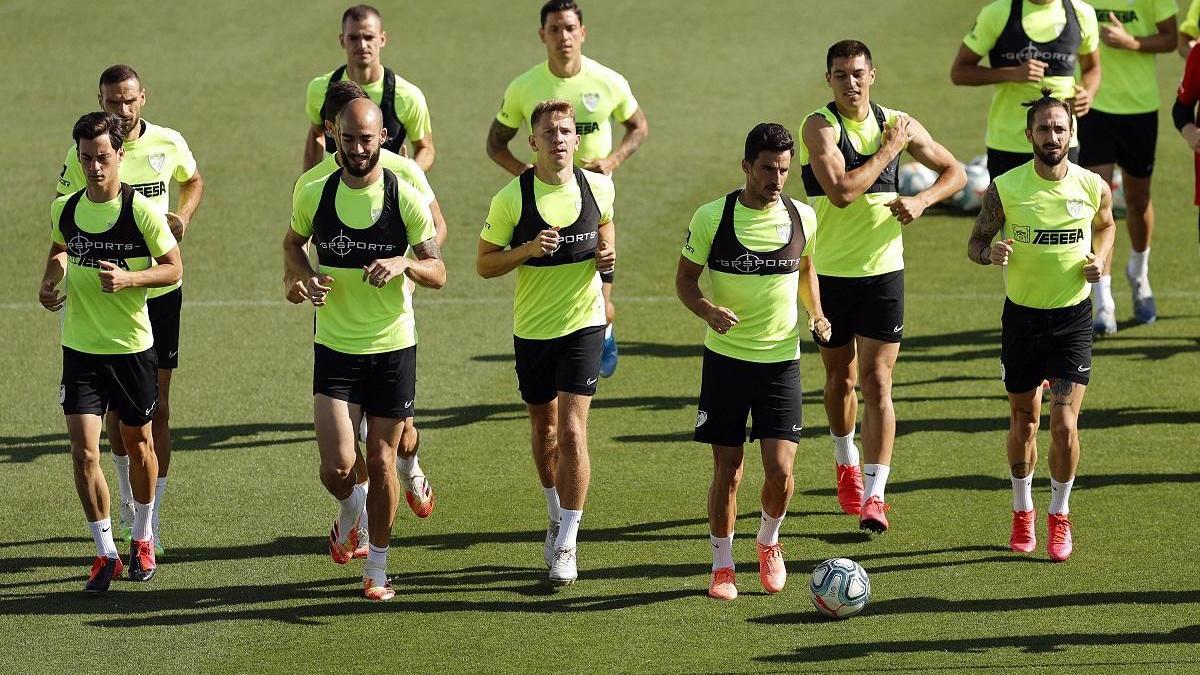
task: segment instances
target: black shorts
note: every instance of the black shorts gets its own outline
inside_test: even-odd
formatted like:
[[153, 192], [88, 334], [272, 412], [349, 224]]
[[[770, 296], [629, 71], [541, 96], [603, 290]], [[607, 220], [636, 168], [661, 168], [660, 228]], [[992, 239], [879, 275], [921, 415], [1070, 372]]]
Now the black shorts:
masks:
[[1092, 109], [1088, 114], [1078, 119], [1079, 126], [1078, 131], [1080, 143], [1079, 164], [1086, 167], [1113, 164], [1119, 165], [1123, 172], [1133, 177], [1146, 178], [1152, 175], [1155, 157], [1158, 128], [1158, 112], [1135, 114], [1111, 114]]
[[747, 439], [747, 418], [753, 419], [748, 438], [752, 441], [765, 438], [798, 442], [803, 424], [799, 360], [770, 363], [751, 362], [725, 356], [704, 348], [701, 391], [694, 436], [694, 440], [715, 445], [734, 447], [741, 446]]
[[314, 342], [314, 364], [313, 393], [361, 406], [364, 414], [375, 417], [405, 419], [415, 416], [416, 346], [382, 353], [358, 355], [344, 353]]
[[[1032, 151], [1025, 153], [1020, 153], [1004, 151], [987, 148], [987, 169], [992, 180], [1009, 171], [1030, 161], [1034, 158]], [[1079, 164], [1079, 147], [1071, 147], [1068, 151], [1068, 161]]]
[[147, 306], [158, 362], [158, 369], [174, 369], [178, 367], [180, 319], [182, 300], [182, 286], [162, 296], [148, 299]]
[[1092, 364], [1092, 349], [1093, 335], [1092, 304], [1089, 298], [1071, 307], [1051, 309], [1031, 308], [1016, 304], [1006, 298], [1002, 318], [1001, 377], [1009, 394], [1029, 392], [1047, 379], [1063, 379], [1083, 385], [1088, 385]]
[[605, 327], [595, 326], [581, 329], [561, 337], [543, 340], [514, 337], [514, 347], [518, 385], [523, 400], [530, 405], [540, 405], [554, 400], [559, 392], [593, 396], [596, 392]]
[[818, 275], [821, 303], [825, 316], [831, 322], [832, 332], [829, 342], [823, 342], [814, 334], [814, 339], [820, 347], [839, 348], [849, 343], [855, 335], [891, 343], [899, 343], [902, 339], [904, 323], [904, 282], [903, 269], [885, 274], [865, 277], [841, 277]]
[[141, 427], [152, 420], [157, 404], [157, 356], [153, 348], [135, 354], [92, 354], [78, 351], [63, 346], [63, 367], [59, 400], [65, 415], [82, 414], [105, 415], [110, 408], [116, 411], [121, 422], [128, 426]]

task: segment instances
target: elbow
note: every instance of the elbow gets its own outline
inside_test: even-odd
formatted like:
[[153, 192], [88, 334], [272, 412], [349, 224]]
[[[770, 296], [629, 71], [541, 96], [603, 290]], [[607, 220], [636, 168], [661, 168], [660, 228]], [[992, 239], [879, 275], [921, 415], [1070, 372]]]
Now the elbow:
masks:
[[834, 190], [832, 191], [827, 191], [826, 197], [827, 197], [833, 206], [839, 209], [844, 209], [854, 200], [850, 198], [848, 191], [838, 190]]
[[951, 194], [955, 194], [966, 186], [967, 179], [965, 171], [962, 165], [955, 160], [945, 171], [950, 175], [948, 188], [952, 188]]
[[489, 159], [495, 161], [498, 153], [498, 148], [490, 136], [489, 137], [486, 142], [485, 147], [486, 153]]
[[482, 259], [477, 259], [476, 266], [477, 275], [484, 279], [489, 279], [494, 277], [495, 275], [489, 268]]
[[950, 81], [955, 85], [962, 86], [967, 84], [965, 79], [963, 70], [958, 63], [955, 63], [950, 70]]

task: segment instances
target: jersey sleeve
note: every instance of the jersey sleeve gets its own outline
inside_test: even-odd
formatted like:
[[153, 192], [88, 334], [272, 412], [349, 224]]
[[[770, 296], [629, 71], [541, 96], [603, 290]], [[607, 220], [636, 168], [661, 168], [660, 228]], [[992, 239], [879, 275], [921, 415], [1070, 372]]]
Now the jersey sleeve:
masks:
[[695, 212], [689, 225], [687, 236], [681, 252], [682, 256], [695, 264], [703, 266], [707, 263], [716, 227], [713, 205], [709, 204], [701, 207]]
[[1177, 100], [1185, 105], [1193, 108], [1200, 99], [1200, 50], [1192, 49], [1189, 53], [1186, 63], [1183, 77], [1177, 93]]
[[1179, 31], [1194, 38], [1200, 35], [1200, 0], [1191, 0], [1183, 22], [1179, 25]]
[[173, 172], [173, 177], [175, 181], [181, 183], [191, 179], [197, 173], [197, 163], [186, 141], [180, 133], [174, 132], [171, 137], [175, 147], [175, 168]]
[[1100, 43], [1098, 18], [1094, 10], [1090, 6], [1079, 3], [1075, 5], [1075, 10], [1079, 20], [1081, 36], [1081, 42], [1078, 54], [1083, 55], [1088, 55], [1099, 49]]
[[325, 91], [328, 87], [329, 75], [325, 75], [312, 79], [309, 84], [306, 91], [305, 112], [310, 123], [315, 126], [322, 126], [323, 124], [320, 113], [324, 101]]
[[518, 130], [526, 120], [522, 104], [520, 78], [512, 81], [505, 90], [496, 120], [507, 127]]
[[434, 238], [436, 233], [433, 217], [428, 205], [422, 194], [406, 182], [398, 181], [397, 186], [398, 200], [401, 214], [405, 224], [409, 245], [413, 246]]
[[51, 238], [52, 242], [65, 246], [66, 242], [59, 228], [59, 221], [61, 213], [65, 205], [65, 201], [62, 197], [52, 202], [50, 211], [51, 223]]
[[134, 219], [146, 242], [152, 257], [159, 258], [177, 247], [177, 241], [171, 232], [165, 216], [147, 200], [141, 197], [140, 193], [136, 193], [133, 208]]
[[397, 172], [399, 178], [414, 188], [424, 200], [427, 205], [432, 204], [436, 199], [435, 195], [424, 171], [413, 161], [405, 161]]
[[290, 228], [301, 236], [307, 238], [311, 237], [313, 233], [313, 219], [320, 194], [323, 188], [323, 183], [311, 182], [304, 186], [297, 192], [293, 202], [293, 207]]
[[1007, 21], [1010, 4], [1004, 0], [1000, 2], [993, 2], [983, 7], [977, 16], [975, 23], [963, 40], [963, 44], [976, 54], [980, 56], [986, 56], [995, 45]]
[[1174, 0], [1156, 0], [1155, 13], [1153, 19], [1156, 24], [1176, 16], [1178, 12], [1178, 3]]
[[808, 205], [793, 199], [793, 201], [801, 217], [801, 224], [805, 237], [805, 246], [800, 256], [811, 256], [813, 251], [817, 221], [815, 211]]
[[414, 84], [403, 87], [405, 98], [401, 98], [402, 87], [397, 86], [395, 104], [398, 116], [404, 125], [408, 141], [420, 140], [430, 136], [432, 130], [430, 114], [425, 96]]
[[83, 173], [78, 158], [76, 146], [72, 145], [68, 150], [58, 180], [57, 189], [59, 194], [71, 194], [86, 187], [86, 179]]
[[621, 122], [625, 122], [637, 111], [639, 106], [626, 79], [618, 74], [613, 73], [612, 78], [612, 93], [616, 102], [613, 110], [613, 114], [616, 119]]
[[515, 180], [492, 198], [487, 218], [480, 235], [481, 239], [497, 246], [508, 246], [512, 239], [515, 228], [520, 217], [520, 191]]

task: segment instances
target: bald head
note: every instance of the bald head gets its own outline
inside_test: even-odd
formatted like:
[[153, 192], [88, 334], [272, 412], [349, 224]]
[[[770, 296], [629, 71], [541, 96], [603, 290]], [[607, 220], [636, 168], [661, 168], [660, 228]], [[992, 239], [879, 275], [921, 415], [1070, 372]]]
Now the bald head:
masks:
[[349, 101], [337, 115], [337, 136], [339, 160], [348, 173], [354, 176], [366, 176], [374, 169], [378, 161], [382, 144], [387, 140], [387, 132], [383, 125], [381, 109], [370, 99], [363, 98]]
[[378, 105], [368, 98], [360, 98], [351, 101], [344, 106], [337, 116], [337, 122], [339, 129], [349, 130], [354, 128], [356, 136], [360, 132], [364, 133], [369, 131], [378, 136], [383, 129], [382, 113]]

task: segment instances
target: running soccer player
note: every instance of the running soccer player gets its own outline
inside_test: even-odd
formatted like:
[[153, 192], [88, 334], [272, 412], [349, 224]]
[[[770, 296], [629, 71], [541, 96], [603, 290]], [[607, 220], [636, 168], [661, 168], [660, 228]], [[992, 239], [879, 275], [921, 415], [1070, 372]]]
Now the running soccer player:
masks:
[[435, 154], [428, 108], [423, 94], [418, 87], [402, 78], [381, 63], [381, 52], [387, 43], [387, 33], [383, 30], [381, 12], [370, 5], [360, 4], [349, 8], [343, 13], [339, 42], [346, 55], [346, 64], [311, 80], [307, 87], [305, 108], [310, 124], [306, 137], [303, 156], [303, 169], [307, 171], [322, 160], [322, 153], [336, 153], [334, 137], [326, 129], [321, 111], [330, 82], [348, 79], [361, 85], [371, 99], [382, 108], [388, 139], [383, 148], [401, 154], [406, 152], [405, 141], [412, 145], [413, 158], [423, 171], [428, 172], [433, 165]]
[[[359, 99], [346, 104], [336, 121], [341, 167], [325, 179], [308, 183], [301, 190], [283, 248], [291, 274], [307, 278], [307, 296], [317, 309], [314, 352], [314, 419], [321, 460], [321, 481], [340, 506], [329, 536], [329, 553], [336, 564], [347, 564], [358, 545], [357, 525], [365, 502], [369, 517], [369, 549], [364, 570], [364, 597], [381, 602], [395, 597], [386, 575], [388, 544], [400, 492], [394, 466], [406, 419], [414, 415], [417, 340], [410, 295], [404, 289], [405, 276], [425, 287], [440, 289], [447, 280], [431, 214], [422, 194], [379, 165], [380, 147], [388, 139], [382, 112], [371, 100]], [[367, 467], [371, 488], [368, 494], [359, 484], [366, 482], [355, 471], [357, 421], [365, 414], [367, 422]], [[304, 249], [311, 238], [315, 243], [320, 265], [314, 272]], [[411, 244], [416, 261], [403, 255]]]
[[[1036, 546], [1034, 508], [1031, 487], [1037, 457], [1036, 436], [1040, 421], [1043, 380], [1049, 378], [1052, 395], [1050, 468], [1052, 491], [1048, 519], [1048, 554], [1053, 561], [1064, 561], [1072, 554], [1072, 525], [1069, 519], [1069, 498], [1079, 457], [1078, 417], [1092, 368], [1092, 314], [1087, 283], [1099, 280], [1114, 239], [1111, 191], [1105, 180], [1066, 159], [1075, 121], [1069, 103], [1052, 97], [1048, 87], [1039, 99], [1029, 102], [1026, 135], [1034, 150], [1034, 160], [994, 179], [983, 199], [983, 205], [968, 242], [968, 257], [977, 264], [1003, 267], [1006, 295], [1002, 319], [1001, 373], [1010, 401], [1010, 426], [1006, 444], [1013, 488], [1012, 551], [1031, 552]], [[994, 236], [1003, 229], [1000, 242], [991, 243]]]
[[494, 195], [478, 246], [477, 270], [483, 278], [494, 278], [518, 270], [514, 306], [514, 346], [518, 386], [530, 416], [532, 455], [546, 497], [549, 520], [543, 549], [551, 584], [566, 585], [577, 580], [577, 537], [591, 477], [587, 440], [587, 418], [592, 395], [596, 392], [605, 319], [598, 272], [612, 271], [615, 265], [614, 186], [606, 175], [574, 167], [574, 154], [580, 143], [574, 109], [568, 101], [553, 100], [540, 103], [531, 111], [529, 143], [537, 162]]
[[[119, 179], [140, 193], [165, 216], [175, 239], [181, 242], [201, 201], [204, 185], [195, 160], [184, 138], [175, 130], [150, 123], [140, 116], [146, 101], [146, 92], [136, 71], [129, 66], [117, 64], [108, 68], [100, 75], [98, 97], [101, 109], [117, 116], [124, 123], [123, 159], [119, 167]], [[155, 508], [152, 518], [154, 546], [158, 556], [164, 555], [160, 534], [161, 509], [167, 485], [172, 448], [170, 425], [170, 395], [173, 371], [179, 366], [182, 281], [167, 286], [149, 289], [147, 305], [157, 359], [157, 404], [153, 420], [154, 450], [157, 457], [158, 474], [155, 486]], [[118, 413], [109, 411], [106, 424], [118, 481], [120, 537], [124, 542], [131, 538], [134, 501], [130, 483], [128, 457], [118, 425]], [[76, 147], [67, 150], [57, 187], [59, 194], [71, 194], [86, 187], [86, 177]], [[178, 182], [177, 211], [170, 211], [170, 185]]]
[[[1024, 102], [1038, 97], [1041, 87], [1050, 87], [1055, 97], [1072, 100], [1076, 116], [1088, 114], [1101, 80], [1098, 27], [1095, 12], [1082, 0], [994, 0], [981, 9], [971, 30], [964, 38], [951, 69], [950, 80], [960, 86], [996, 86], [987, 120], [986, 142], [988, 171], [993, 180], [1003, 173], [1032, 159], [1024, 133]], [[1069, 158], [1078, 158], [1078, 140], [1072, 137]], [[978, 65], [985, 55], [989, 58], [989, 66]], [[1081, 73], [1079, 83], [1075, 81], [1076, 65]]]
[[[823, 307], [833, 327], [831, 337], [816, 336], [826, 373], [824, 402], [834, 443], [838, 500], [844, 513], [860, 515], [860, 527], [879, 533], [887, 530], [885, 487], [889, 476], [896, 423], [891, 395], [892, 377], [904, 328], [903, 297], [904, 287], [903, 228], [922, 216], [927, 207], [958, 192], [966, 182], [962, 166], [912, 116], [874, 104], [869, 96], [876, 77], [869, 48], [857, 40], [844, 40], [828, 48], [826, 78], [835, 100], [809, 114], [803, 124], [800, 157], [804, 187], [821, 225], [814, 237], [812, 262], [818, 276]], [[898, 196], [897, 172], [900, 152], [906, 149], [919, 162], [940, 175], [928, 189], [912, 197]], [[865, 406], [861, 435], [866, 459], [862, 470], [854, 435], [858, 404], [855, 386], [860, 383]]]
[[[550, 0], [541, 7], [539, 36], [546, 49], [548, 59], [515, 78], [507, 87], [497, 117], [492, 121], [487, 140], [487, 155], [515, 177], [530, 169], [530, 164], [515, 157], [507, 146], [523, 125], [528, 123], [537, 104], [549, 100], [565, 100], [572, 103], [577, 115], [578, 150], [575, 154], [576, 165], [587, 170], [609, 175], [635, 152], [648, 135], [648, 122], [632, 93], [628, 83], [620, 74], [584, 56], [582, 48], [587, 36], [581, 9], [574, 0]], [[603, 377], [611, 377], [618, 364], [618, 349], [613, 330], [615, 308], [611, 299], [613, 280], [612, 273], [601, 273], [606, 320], [600, 372]], [[618, 147], [613, 149], [612, 117], [626, 128]]]
[[[158, 398], [156, 353], [147, 305], [147, 288], [171, 287], [183, 276], [180, 252], [163, 212], [118, 176], [124, 153], [125, 120], [105, 111], [82, 115], [72, 133], [87, 186], [55, 200], [51, 208], [51, 245], [39, 292], [40, 303], [52, 312], [65, 308], [62, 324], [63, 373], [59, 399], [65, 414], [73, 461], [75, 484], [98, 552], [84, 590], [103, 593], [124, 568], [115, 545], [109, 513], [109, 491], [100, 463], [99, 443], [105, 413], [111, 409], [118, 415], [117, 431], [129, 456], [133, 507], [129, 579], [148, 582], [156, 572], [152, 525], [158, 464], [153, 447], [152, 423]], [[65, 296], [57, 289], [65, 283]]]
[[1194, 159], [1194, 204], [1200, 207], [1200, 125], [1200, 118], [1197, 114], [1197, 104], [1200, 100], [1200, 51], [1194, 50], [1188, 54], [1184, 73], [1172, 111], [1173, 123], [1192, 152]]
[[[742, 169], [746, 176], [745, 186], [699, 208], [692, 218], [677, 269], [676, 293], [685, 306], [707, 323], [700, 398], [694, 439], [712, 445], [714, 471], [707, 502], [713, 561], [708, 596], [728, 601], [737, 598], [732, 542], [737, 513], [736, 493], [741, 479], [748, 416], [754, 417], [749, 439], [760, 442], [765, 477], [761, 495], [762, 514], [756, 542], [761, 585], [769, 594], [783, 590], [787, 575], [778, 534], [794, 489], [793, 466], [802, 424], [799, 348], [801, 324], [798, 299], [809, 313], [808, 325], [826, 340], [830, 326], [822, 313], [816, 275], [809, 261], [817, 218], [812, 208], [783, 194], [795, 150], [791, 134], [781, 125], [763, 122], [752, 129], [746, 139]], [[707, 266], [713, 290], [707, 298], [700, 289], [699, 277]]]
[[[1134, 318], [1140, 323], [1152, 323], [1156, 318], [1156, 305], [1149, 282], [1148, 267], [1154, 220], [1150, 191], [1157, 139], [1159, 100], [1154, 55], [1172, 51], [1176, 45], [1176, 1], [1172, 0], [1092, 0], [1100, 27], [1100, 52], [1105, 74], [1089, 114], [1078, 119], [1079, 164], [1097, 173], [1111, 185], [1115, 165], [1121, 166], [1125, 195], [1127, 227], [1132, 250], [1124, 271], [1131, 287]], [[1111, 256], [1100, 281], [1091, 288], [1095, 310], [1094, 331], [1102, 335], [1116, 333], [1115, 305], [1111, 290]]]

